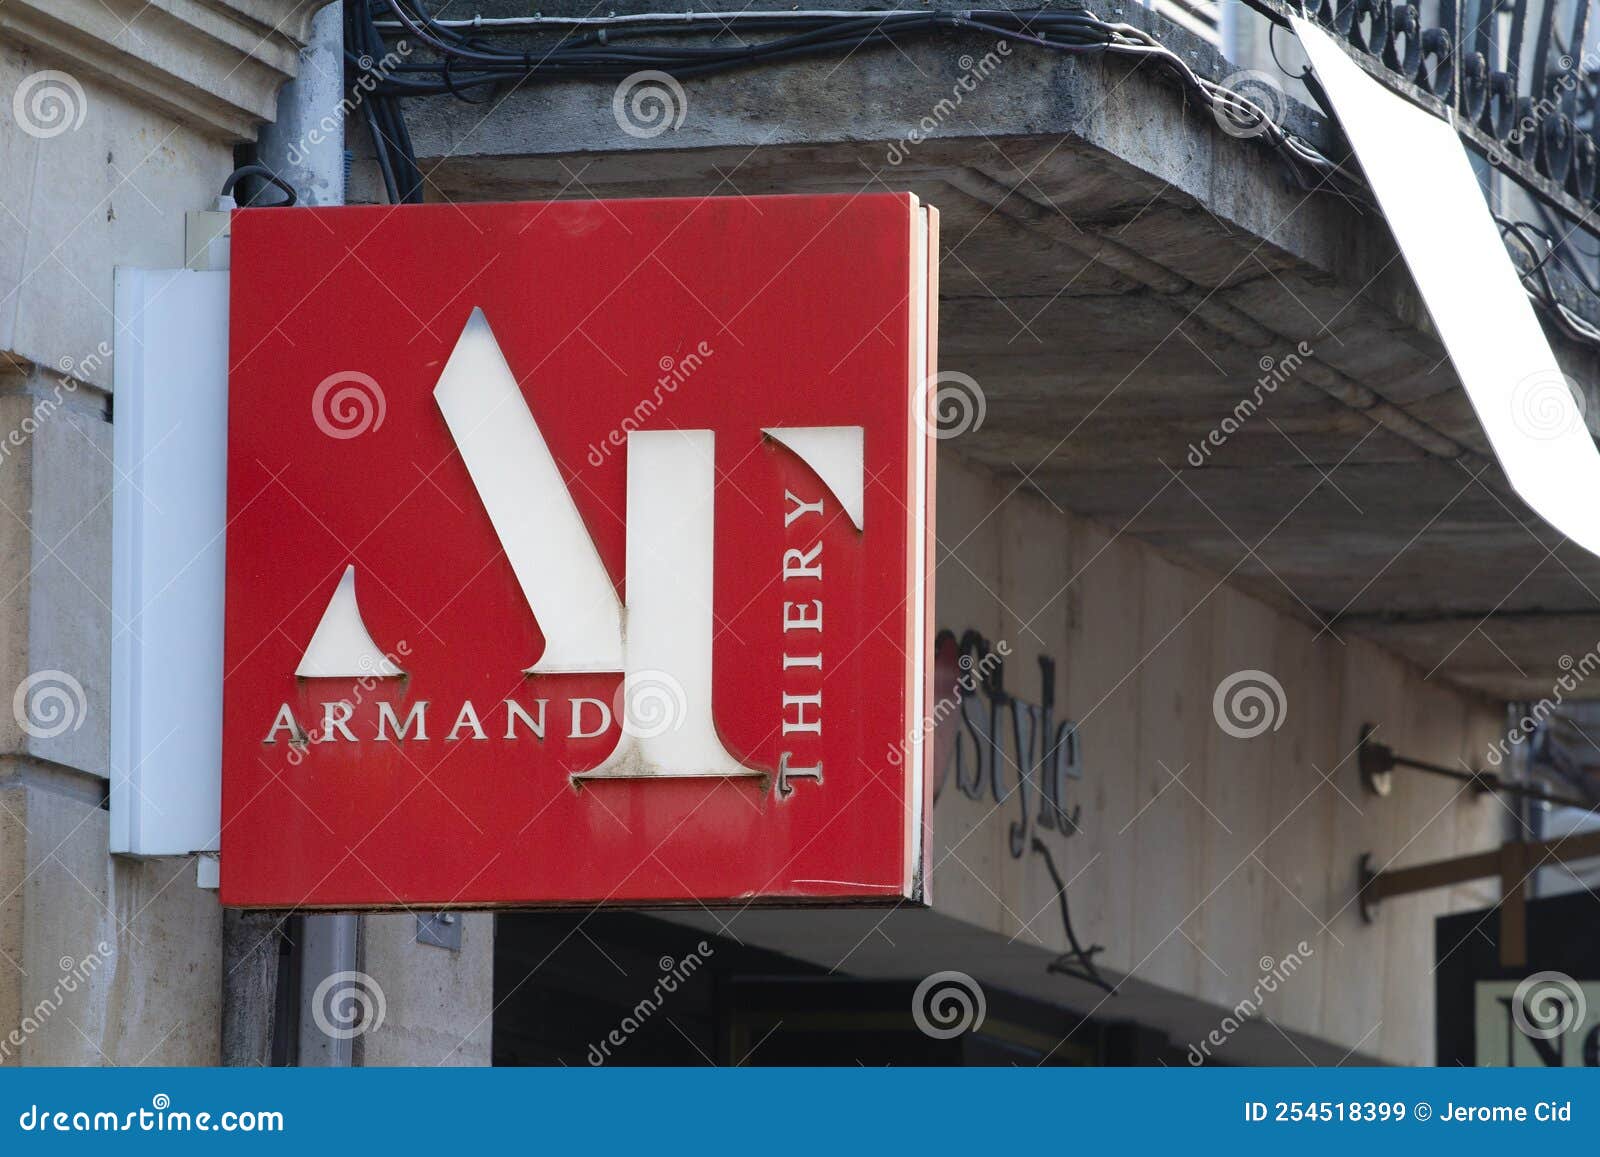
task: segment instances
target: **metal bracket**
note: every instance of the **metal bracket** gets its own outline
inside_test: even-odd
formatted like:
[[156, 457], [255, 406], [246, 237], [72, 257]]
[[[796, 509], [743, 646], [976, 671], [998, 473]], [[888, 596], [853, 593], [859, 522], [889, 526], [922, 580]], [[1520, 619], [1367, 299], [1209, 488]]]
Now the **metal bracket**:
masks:
[[1373, 886], [1379, 873], [1372, 867], [1372, 853], [1363, 851], [1358, 860], [1358, 890], [1357, 897], [1359, 914], [1363, 923], [1369, 925], [1375, 923], [1380, 900], [1375, 894]]
[[420, 913], [416, 915], [416, 943], [434, 946], [457, 952], [462, 950], [462, 919], [458, 913], [447, 911], [424, 914]]
[[1369, 792], [1386, 797], [1392, 790], [1392, 770], [1398, 767], [1413, 770], [1448, 779], [1467, 785], [1478, 796], [1498, 792], [1515, 797], [1586, 810], [1592, 810], [1592, 806], [1587, 800], [1550, 793], [1542, 787], [1504, 780], [1494, 772], [1453, 768], [1396, 754], [1392, 748], [1373, 740], [1376, 729], [1372, 724], [1362, 724], [1358, 745], [1358, 764], [1363, 783]]
[[1393, 751], [1385, 745], [1376, 743], [1372, 739], [1375, 729], [1372, 724], [1363, 724], [1360, 729], [1358, 747], [1358, 766], [1363, 785], [1370, 793], [1380, 796], [1389, 796], [1393, 787], [1391, 772], [1395, 764]]

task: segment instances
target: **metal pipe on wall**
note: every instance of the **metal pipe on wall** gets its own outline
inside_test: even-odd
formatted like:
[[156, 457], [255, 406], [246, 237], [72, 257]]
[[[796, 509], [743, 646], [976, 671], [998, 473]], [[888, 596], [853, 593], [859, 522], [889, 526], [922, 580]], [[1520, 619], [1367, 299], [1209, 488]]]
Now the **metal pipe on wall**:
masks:
[[[258, 140], [257, 159], [295, 188], [301, 206], [341, 205], [345, 201], [344, 62], [343, 4], [335, 0], [312, 17], [309, 41], [300, 53], [297, 77], [280, 91], [276, 121], [263, 127]], [[301, 1066], [350, 1066], [353, 1058], [352, 1036], [336, 1031], [338, 1010], [328, 1007], [340, 999], [338, 976], [358, 969], [360, 917], [353, 915], [310, 914], [303, 917], [298, 942], [291, 949], [299, 953], [298, 1044], [294, 1059]], [[249, 1003], [260, 1016], [261, 1001]]]

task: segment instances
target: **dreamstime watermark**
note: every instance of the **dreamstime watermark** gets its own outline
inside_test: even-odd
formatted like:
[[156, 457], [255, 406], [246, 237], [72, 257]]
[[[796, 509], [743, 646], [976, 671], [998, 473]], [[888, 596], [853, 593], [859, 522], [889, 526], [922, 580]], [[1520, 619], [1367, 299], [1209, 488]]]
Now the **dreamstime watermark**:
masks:
[[382, 657], [387, 665], [379, 663], [370, 656], [364, 656], [361, 661], [362, 674], [357, 678], [352, 696], [343, 700], [323, 704], [324, 714], [321, 732], [293, 732], [285, 759], [290, 766], [297, 766], [304, 761], [309, 746], [314, 743], [336, 741], [340, 738], [340, 732], [353, 716], [356, 708], [365, 702], [366, 695], [379, 686], [381, 680], [389, 677], [387, 668], [400, 668], [400, 659], [409, 656], [411, 652], [408, 640], [401, 639], [392, 653], [385, 653]]
[[1262, 406], [1265, 400], [1298, 371], [1306, 359], [1314, 355], [1314, 348], [1303, 339], [1288, 353], [1276, 359], [1269, 355], [1263, 356], [1257, 364], [1262, 372], [1250, 394], [1238, 401], [1228, 415], [1201, 440], [1188, 446], [1186, 459], [1191, 466], [1198, 468], [1205, 464], [1214, 449], [1221, 448]]
[[349, 1040], [377, 1030], [384, 1023], [387, 1008], [385, 994], [376, 980], [366, 972], [347, 970], [331, 974], [318, 983], [313, 994], [312, 1016], [317, 1029], [332, 1039]]
[[342, 148], [345, 137], [345, 125], [350, 115], [361, 107], [365, 100], [413, 51], [410, 41], [402, 40], [376, 61], [369, 55], [362, 55], [356, 62], [358, 69], [353, 83], [335, 110], [326, 114], [306, 131], [300, 139], [291, 144], [287, 152], [289, 162], [298, 167], [306, 162], [309, 150], [326, 142], [336, 143]]
[[1301, 969], [1314, 952], [1310, 944], [1302, 940], [1281, 961], [1264, 955], [1258, 963], [1261, 974], [1255, 982], [1249, 995], [1239, 1001], [1222, 1020], [1199, 1044], [1192, 1044], [1188, 1051], [1187, 1058], [1191, 1066], [1198, 1067], [1211, 1057], [1213, 1050], [1223, 1047], [1233, 1034], [1259, 1012], [1266, 996], [1275, 993], [1281, 985]]
[[610, 1059], [614, 1050], [622, 1047], [662, 1006], [666, 998], [677, 991], [715, 953], [713, 948], [706, 940], [700, 940], [692, 951], [679, 960], [667, 955], [661, 957], [657, 963], [661, 973], [650, 994], [638, 1002], [622, 1020], [601, 1042], [589, 1046], [586, 1057], [591, 1066], [598, 1067]]
[[1533, 704], [1500, 739], [1491, 744], [1486, 753], [1487, 763], [1497, 768], [1511, 753], [1511, 749], [1531, 739], [1547, 719], [1600, 668], [1600, 641], [1592, 648], [1575, 661], [1570, 654], [1562, 654], [1557, 662], [1564, 673], [1558, 677], [1549, 694]]
[[1012, 653], [1008, 641], [1002, 640], [975, 661], [970, 653], [963, 653], [958, 660], [960, 672], [949, 692], [941, 696], [933, 706], [899, 743], [890, 745], [886, 754], [887, 761], [893, 766], [900, 766], [905, 756], [920, 739], [925, 739], [935, 732], [944, 719], [959, 712], [962, 700], [977, 689], [1004, 661]]
[[81, 683], [68, 672], [52, 669], [29, 674], [14, 690], [12, 705], [14, 718], [23, 732], [34, 739], [43, 740], [53, 739], [82, 727], [88, 712], [87, 698]]
[[1575, 432], [1585, 433], [1586, 395], [1581, 386], [1565, 374], [1553, 369], [1531, 374], [1519, 380], [1512, 388], [1509, 401], [1512, 423], [1521, 432], [1533, 439], [1543, 441], [1554, 440]]
[[1011, 47], [1006, 40], [998, 40], [993, 49], [976, 59], [969, 54], [962, 55], [957, 62], [963, 73], [953, 85], [949, 96], [941, 98], [915, 125], [909, 133], [890, 145], [886, 155], [887, 163], [895, 167], [906, 160], [912, 149], [938, 130], [979, 86], [981, 82], [993, 75], [1011, 54]]
[[77, 129], [84, 123], [88, 109], [88, 99], [80, 82], [69, 73], [56, 70], [42, 70], [24, 77], [13, 93], [12, 108], [16, 121], [24, 133], [38, 139], [49, 139]]
[[979, 981], [961, 971], [947, 970], [934, 973], [923, 979], [914, 991], [911, 1004], [912, 1016], [919, 1030], [933, 1039], [951, 1039], [966, 1032], [980, 1030], [986, 1015], [986, 998]]
[[597, 443], [591, 443], [588, 449], [587, 460], [592, 467], [602, 466], [612, 452], [625, 446], [628, 434], [640, 428], [684, 382], [704, 365], [716, 352], [709, 343], [702, 340], [687, 354], [680, 357], [662, 356], [657, 363], [660, 374], [650, 395], [641, 399], [630, 414]]
[[86, 376], [97, 371], [112, 354], [110, 344], [102, 340], [90, 355], [80, 360], [66, 355], [59, 360], [55, 384], [48, 395], [37, 398], [30, 412], [0, 440], [0, 464], [15, 450], [23, 448], [49, 418], [65, 405], [67, 396], [75, 393], [80, 385], [77, 376]]
[[670, 673], [662, 670], [644, 670], [627, 674], [614, 697], [613, 704], [614, 718], [620, 721], [623, 733], [638, 739], [652, 739], [680, 729], [688, 717], [687, 693], [681, 682]]
[[926, 378], [920, 387], [915, 412], [919, 428], [941, 440], [947, 440], [981, 428], [986, 416], [986, 395], [974, 378], [958, 371], [946, 370]]
[[1587, 1016], [1586, 1000], [1580, 984], [1568, 974], [1557, 971], [1542, 971], [1529, 976], [1518, 984], [1512, 995], [1512, 1018], [1517, 1029], [1529, 1038], [1547, 1040], [1562, 1036], [1583, 1024]]
[[1504, 165], [1509, 159], [1499, 147], [1501, 143], [1519, 151], [1526, 141], [1537, 133], [1548, 119], [1559, 114], [1568, 97], [1578, 89], [1584, 78], [1600, 69], [1600, 62], [1585, 52], [1575, 68], [1571, 55], [1561, 55], [1556, 62], [1557, 70], [1554, 76], [1549, 78], [1547, 93], [1530, 103], [1503, 140], [1492, 143], [1485, 153], [1487, 161], [1494, 166]]
[[1226, 77], [1213, 92], [1212, 112], [1218, 126], [1228, 135], [1245, 139], [1261, 136], [1269, 131], [1271, 126], [1282, 120], [1288, 107], [1287, 95], [1274, 77], [1268, 73], [1256, 70], [1240, 70]]
[[629, 75], [620, 82], [613, 94], [612, 109], [616, 124], [627, 135], [640, 139], [652, 139], [670, 130], [675, 131], [683, 124], [688, 110], [688, 97], [681, 84], [668, 73], [657, 70], [643, 70]]
[[62, 1007], [67, 997], [76, 992], [114, 954], [113, 947], [102, 941], [95, 945], [95, 949], [79, 960], [69, 956], [62, 956], [57, 964], [61, 973], [50, 993], [43, 998], [30, 1010], [25, 1010], [19, 1023], [0, 1042], [0, 1064], [5, 1062]]
[[1219, 683], [1214, 693], [1212, 706], [1215, 721], [1224, 732], [1235, 738], [1250, 739], [1281, 728], [1286, 714], [1286, 697], [1283, 687], [1275, 677], [1262, 669], [1245, 669], [1229, 675]]
[[18, 1116], [18, 1127], [25, 1132], [89, 1133], [110, 1132], [177, 1133], [200, 1132], [285, 1132], [284, 1113], [274, 1110], [225, 1110], [221, 1112], [174, 1110], [169, 1094], [157, 1093], [151, 1098], [150, 1107], [118, 1112], [101, 1109], [91, 1111], [60, 1109], [56, 1110], [33, 1103]]
[[322, 433], [337, 440], [350, 440], [381, 427], [386, 416], [386, 396], [378, 382], [368, 374], [353, 370], [337, 371], [323, 379], [314, 390], [311, 403], [313, 421]]

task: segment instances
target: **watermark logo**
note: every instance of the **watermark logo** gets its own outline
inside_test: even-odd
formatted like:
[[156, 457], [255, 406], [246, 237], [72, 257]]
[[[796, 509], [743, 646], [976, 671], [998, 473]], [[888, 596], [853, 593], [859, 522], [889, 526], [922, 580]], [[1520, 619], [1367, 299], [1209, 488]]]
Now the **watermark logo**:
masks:
[[1557, 662], [1563, 673], [1551, 688], [1550, 694], [1534, 703], [1505, 734], [1487, 749], [1486, 758], [1490, 766], [1497, 767], [1510, 755], [1513, 748], [1533, 738], [1567, 698], [1600, 669], [1600, 643], [1575, 660], [1570, 654], [1562, 654]]
[[335, 110], [324, 115], [297, 141], [288, 148], [287, 157], [292, 165], [299, 166], [306, 163], [311, 149], [330, 141], [342, 143], [347, 119], [381, 83], [386, 82], [413, 50], [410, 42], [403, 40], [377, 61], [369, 55], [361, 55], [355, 62], [357, 68], [347, 93]]
[[386, 396], [376, 380], [364, 373], [352, 370], [335, 372], [319, 383], [312, 396], [312, 415], [317, 428], [331, 439], [348, 440], [381, 428], [386, 415]]
[[1273, 994], [1303, 967], [1314, 954], [1314, 948], [1303, 939], [1280, 960], [1264, 954], [1257, 963], [1260, 973], [1250, 992], [1236, 1003], [1223, 1018], [1199, 1043], [1190, 1045], [1186, 1058], [1191, 1066], [1199, 1067], [1212, 1057], [1213, 1051], [1222, 1048], [1232, 1036], [1261, 1010], [1266, 997]]
[[932, 707], [901, 741], [887, 750], [886, 759], [893, 766], [900, 766], [917, 741], [935, 733], [944, 720], [960, 711], [962, 700], [971, 695], [997, 670], [1003, 666], [1004, 659], [1012, 653], [1008, 640], [1000, 640], [994, 647], [975, 661], [972, 653], [962, 653], [957, 660], [959, 674]]
[[1229, 675], [1218, 684], [1213, 697], [1213, 713], [1218, 726], [1233, 738], [1248, 739], [1280, 729], [1286, 715], [1286, 698], [1282, 685], [1270, 673], [1257, 669], [1245, 669]]
[[1229, 135], [1244, 139], [1253, 138], [1267, 133], [1271, 126], [1282, 120], [1287, 108], [1287, 96], [1273, 76], [1257, 70], [1241, 70], [1222, 80], [1220, 87], [1214, 94], [1213, 115], [1220, 128]]
[[1228, 414], [1199, 441], [1188, 446], [1185, 460], [1193, 467], [1200, 468], [1206, 464], [1214, 450], [1219, 449], [1261, 409], [1266, 399], [1299, 371], [1305, 360], [1313, 355], [1315, 349], [1302, 340], [1293, 349], [1279, 357], [1264, 355], [1258, 360], [1258, 367], [1262, 372], [1250, 394], [1240, 399]]
[[619, 687], [613, 702], [614, 718], [620, 719], [625, 733], [639, 739], [655, 738], [677, 730], [686, 722], [689, 711], [687, 693], [681, 682], [669, 672], [651, 669], [629, 674]]
[[90, 978], [115, 954], [113, 946], [102, 940], [79, 960], [67, 954], [58, 959], [59, 975], [51, 991], [30, 1008], [24, 1009], [20, 1021], [13, 1021], [14, 1026], [0, 1041], [0, 1064], [7, 1062], [21, 1049], [28, 1039], [42, 1027], [46, 1021], [65, 1005], [68, 997], [89, 984]]
[[921, 386], [921, 396], [916, 411], [919, 427], [941, 440], [948, 440], [981, 428], [986, 416], [986, 395], [974, 378], [958, 371], [947, 370], [928, 377]]
[[[1586, 52], [1575, 69], [1571, 55], [1561, 55], [1556, 62], [1558, 71], [1547, 83], [1548, 90], [1545, 95], [1530, 103], [1502, 141], [1492, 142], [1485, 152], [1486, 160], [1493, 166], [1499, 167], [1516, 158], [1530, 139], [1535, 140], [1547, 120], [1560, 115], [1562, 107], [1570, 96], [1597, 68], [1597, 61]], [[1512, 150], [1510, 156], [1500, 148], [1502, 144]]]
[[1568, 376], [1558, 371], [1548, 370], [1534, 373], [1523, 378], [1513, 387], [1510, 399], [1512, 423], [1519, 431], [1536, 440], [1553, 440], [1585, 429], [1586, 396], [1582, 388]]
[[652, 139], [682, 126], [688, 110], [688, 98], [681, 84], [669, 74], [656, 70], [644, 70], [629, 75], [619, 84], [613, 95], [612, 110], [617, 125], [626, 134], [638, 139]]
[[656, 364], [660, 373], [651, 394], [641, 398], [632, 411], [598, 443], [590, 443], [586, 459], [590, 465], [597, 468], [603, 465], [614, 450], [625, 447], [628, 435], [641, 427], [687, 379], [697, 372], [714, 353], [713, 347], [703, 340], [687, 353], [680, 356], [663, 355]]
[[39, 139], [49, 139], [80, 128], [87, 116], [88, 102], [84, 89], [75, 77], [65, 72], [54, 70], [43, 70], [25, 77], [13, 94], [12, 107], [16, 121], [25, 133]]
[[961, 971], [942, 971], [927, 976], [917, 987], [912, 998], [912, 1015], [919, 1030], [933, 1039], [951, 1039], [966, 1032], [980, 1030], [986, 1015], [986, 998], [980, 985], [973, 977]]
[[313, 1019], [317, 1028], [328, 1037], [338, 1040], [349, 1040], [381, 1028], [386, 1016], [386, 999], [381, 987], [373, 977], [363, 972], [350, 970], [337, 972], [326, 977], [317, 985], [313, 995]]
[[31, 674], [18, 685], [13, 696], [13, 714], [21, 730], [34, 739], [47, 740], [80, 729], [87, 715], [87, 701], [83, 686], [71, 674], [58, 670], [47, 670]]
[[1557, 971], [1543, 971], [1531, 975], [1518, 984], [1512, 996], [1512, 1016], [1516, 1028], [1529, 1038], [1544, 1040], [1556, 1039], [1583, 1024], [1587, 1014], [1586, 1002], [1581, 987], [1570, 975]]
[[657, 961], [660, 974], [651, 992], [638, 1002], [602, 1040], [589, 1046], [586, 1057], [591, 1066], [600, 1067], [660, 1010], [668, 996], [672, 995], [698, 971], [715, 952], [709, 941], [701, 940], [681, 960], [665, 954]]
[[975, 92], [981, 83], [997, 71], [1011, 53], [1011, 47], [1007, 41], [1001, 40], [979, 59], [964, 53], [956, 62], [963, 72], [950, 91], [950, 95], [942, 98], [917, 122], [908, 134], [891, 144], [886, 155], [887, 163], [897, 166], [908, 158], [913, 148], [936, 132], [962, 105], [966, 97]]

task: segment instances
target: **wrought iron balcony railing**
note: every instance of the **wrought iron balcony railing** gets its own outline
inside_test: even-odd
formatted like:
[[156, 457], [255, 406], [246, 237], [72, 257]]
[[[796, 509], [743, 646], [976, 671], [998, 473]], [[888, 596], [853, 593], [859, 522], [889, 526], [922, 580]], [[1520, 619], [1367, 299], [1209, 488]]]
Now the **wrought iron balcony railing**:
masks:
[[[1528, 191], [1580, 222], [1597, 207], [1597, 179], [1600, 175], [1600, 59], [1590, 16], [1594, 0], [1427, 0], [1420, 4], [1379, 0], [1307, 0], [1317, 20], [1349, 43], [1374, 75], [1441, 114], [1450, 113], [1468, 144]], [[1279, 23], [1300, 7], [1282, 0], [1245, 0], [1252, 7]]]

